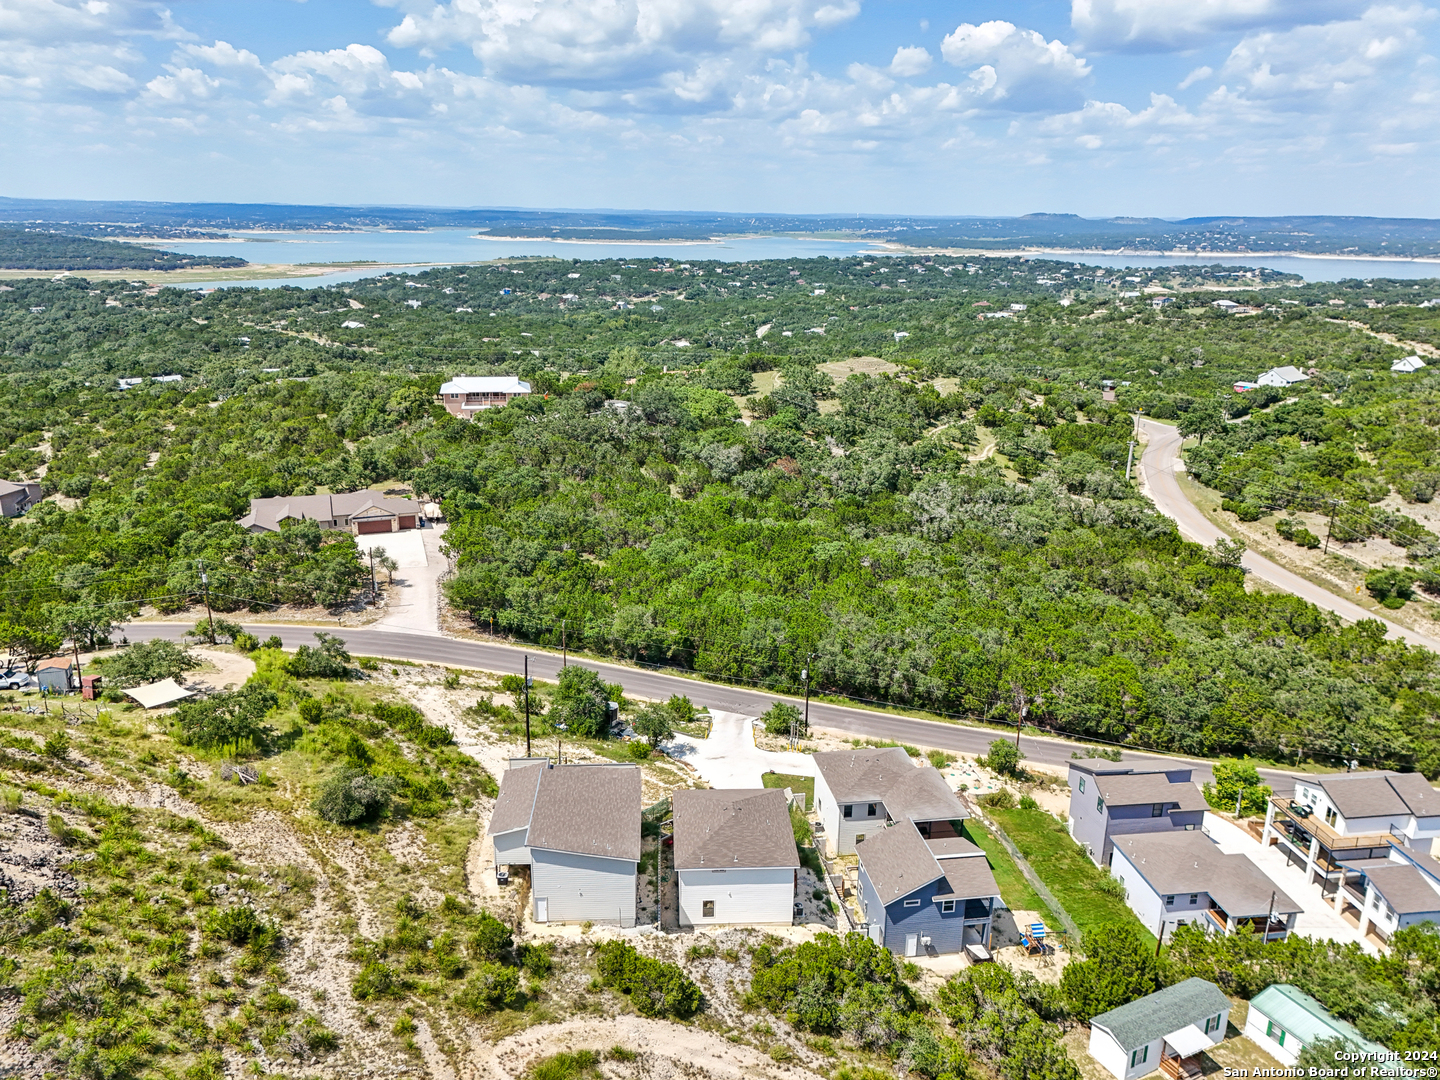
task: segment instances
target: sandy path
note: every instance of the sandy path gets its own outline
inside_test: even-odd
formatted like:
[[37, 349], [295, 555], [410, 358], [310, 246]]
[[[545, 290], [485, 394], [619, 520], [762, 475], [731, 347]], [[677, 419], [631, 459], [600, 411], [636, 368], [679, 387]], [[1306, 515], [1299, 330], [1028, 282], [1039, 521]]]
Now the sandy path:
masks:
[[633, 1016], [622, 1016], [609, 1019], [582, 1019], [535, 1027], [491, 1044], [477, 1037], [459, 1071], [459, 1080], [511, 1080], [522, 1075], [535, 1060], [566, 1050], [589, 1049], [603, 1051], [617, 1045], [638, 1052], [641, 1058], [632, 1065], [617, 1064], [608, 1068], [652, 1080], [756, 1080], [802, 1080], [820, 1075], [801, 1066], [776, 1063], [758, 1049], [734, 1043], [696, 1028]]

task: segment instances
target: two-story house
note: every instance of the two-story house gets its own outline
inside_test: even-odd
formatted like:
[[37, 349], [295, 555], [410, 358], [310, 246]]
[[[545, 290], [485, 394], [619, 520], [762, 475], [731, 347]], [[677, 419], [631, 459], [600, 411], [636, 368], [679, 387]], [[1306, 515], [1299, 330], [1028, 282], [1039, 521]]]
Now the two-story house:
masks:
[[1132, 834], [1198, 830], [1202, 824], [1206, 805], [1200, 789], [1193, 783], [1191, 766], [1161, 759], [1119, 762], [1092, 758], [1069, 761], [1070, 809], [1068, 823], [1070, 834], [1099, 866], [1109, 866], [1115, 836]]
[[478, 411], [504, 407], [514, 398], [530, 395], [531, 384], [513, 376], [478, 377], [459, 376], [442, 384], [435, 400], [453, 416], [469, 419]]
[[641, 847], [641, 775], [636, 765], [551, 765], [522, 764], [505, 771], [487, 832], [494, 844], [496, 865], [528, 868], [534, 922], [591, 922], [633, 927], [636, 919], [638, 863]]
[[859, 899], [868, 934], [876, 943], [905, 956], [957, 953], [970, 946], [989, 949], [993, 916], [1002, 899], [984, 852], [963, 837], [926, 840], [914, 822], [903, 820], [867, 835], [855, 848], [859, 858]]
[[1364, 930], [1374, 928], [1382, 937], [1435, 911], [1433, 842], [1440, 833], [1440, 794], [1421, 774], [1384, 771], [1295, 776], [1294, 795], [1271, 797], [1261, 842], [1278, 846], [1292, 862], [1305, 868], [1307, 881], [1319, 884], [1341, 914], [1353, 906]]
[[1110, 872], [1126, 889], [1126, 903], [1151, 932], [1168, 935], [1180, 926], [1194, 924], [1212, 933], [1256, 932], [1269, 941], [1286, 939], [1303, 909], [1244, 854], [1226, 854], [1200, 830], [1159, 833], [1115, 836]]
[[791, 924], [800, 864], [788, 803], [782, 789], [677, 789], [672, 796], [673, 862], [678, 880], [678, 921], [681, 926]]
[[853, 854], [858, 842], [893, 822], [912, 821], [923, 838], [959, 837], [962, 822], [969, 816], [960, 800], [933, 766], [927, 762], [917, 765], [902, 748], [892, 747], [815, 753], [812, 757], [816, 769], [815, 810], [820, 816], [824, 841], [831, 854]]
[[16, 517], [22, 515], [32, 506], [40, 502], [43, 496], [41, 483], [29, 482], [15, 483], [0, 479], [0, 517]]

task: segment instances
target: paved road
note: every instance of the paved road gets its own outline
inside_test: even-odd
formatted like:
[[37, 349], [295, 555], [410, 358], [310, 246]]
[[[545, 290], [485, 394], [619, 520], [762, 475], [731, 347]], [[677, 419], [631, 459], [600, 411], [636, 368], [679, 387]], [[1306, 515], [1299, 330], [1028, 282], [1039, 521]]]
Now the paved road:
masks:
[[[1226, 534], [1209, 520], [1185, 495], [1176, 478], [1175, 465], [1183, 441], [1176, 427], [1141, 418], [1149, 440], [1141, 459], [1142, 478], [1147, 492], [1160, 512], [1176, 521], [1182, 536], [1208, 546]], [[1393, 623], [1253, 552], [1246, 551], [1241, 565], [1256, 577], [1338, 615], [1349, 623], [1365, 619], [1379, 619], [1387, 626], [1387, 637], [1406, 640], [1440, 652], [1440, 639]]]
[[[531, 676], [552, 681], [561, 669], [563, 658], [542, 650], [369, 628], [333, 630], [354, 654], [466, 667], [499, 673], [521, 673], [524, 656], [528, 655]], [[993, 729], [898, 716], [867, 709], [811, 701], [810, 720], [813, 725], [870, 737], [970, 754], [985, 754], [991, 741], [1004, 734]], [[646, 699], [662, 699], [674, 694], [688, 695], [697, 706], [757, 716], [778, 699], [803, 704], [798, 699], [615, 664], [573, 658], [569, 661], [597, 671], [607, 682], [619, 682], [627, 693]], [[1056, 739], [1023, 736], [1020, 745], [1028, 760], [1053, 766], [1064, 766], [1081, 744]], [[189, 624], [136, 622], [126, 625], [122, 631], [133, 641], [161, 638], [178, 642]], [[262, 638], [278, 633], [287, 648], [313, 642], [314, 627], [270, 624], [248, 624], [244, 628]], [[1293, 785], [1286, 773], [1265, 771], [1266, 780], [1279, 791], [1290, 791]], [[1196, 781], [1211, 780], [1210, 762], [1193, 760]], [[1155, 755], [1125, 752], [1125, 760], [1147, 761]]]

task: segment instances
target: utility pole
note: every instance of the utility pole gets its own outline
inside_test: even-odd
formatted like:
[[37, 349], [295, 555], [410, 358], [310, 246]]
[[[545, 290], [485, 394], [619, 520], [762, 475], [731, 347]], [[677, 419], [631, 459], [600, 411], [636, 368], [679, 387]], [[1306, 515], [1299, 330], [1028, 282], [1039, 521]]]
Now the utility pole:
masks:
[[1166, 927], [1165, 919], [1162, 912], [1159, 928], [1157, 935], [1157, 943], [1155, 957], [1159, 957]]
[[208, 597], [208, 576], [203, 564], [203, 560], [197, 560], [197, 565], [200, 571], [203, 597], [207, 612], [209, 642], [212, 646], [216, 644], [213, 624], [213, 614]]
[[808, 715], [810, 696], [810, 683], [808, 665], [806, 669], [802, 669], [802, 679], [804, 682], [805, 695], [804, 716], [804, 730], [808, 735]]
[[1127, 455], [1127, 463], [1126, 472], [1127, 484], [1131, 479], [1131, 472], [1133, 460], [1133, 453], [1136, 443], [1133, 438], [1129, 443], [1129, 449]]
[[530, 718], [530, 694], [531, 680], [528, 674], [528, 653], [524, 658], [524, 705], [527, 747], [526, 754], [527, 758], [532, 756]]
[[369, 558], [371, 575], [372, 589], [372, 598], [379, 596], [375, 573], [375, 557], [373, 548], [368, 552]]
[[568, 666], [568, 645], [566, 621], [562, 619], [562, 669]]
[[1273, 890], [1272, 893], [1265, 931], [1265, 941], [1268, 942], [1270, 931], [1270, 927], [1274, 919], [1274, 910], [1276, 899], [1276, 894]]
[[1335, 510], [1335, 500], [1330, 500], [1330, 512], [1324, 549], [1322, 554], [1328, 554], [1328, 547], [1333, 531], [1333, 526]]

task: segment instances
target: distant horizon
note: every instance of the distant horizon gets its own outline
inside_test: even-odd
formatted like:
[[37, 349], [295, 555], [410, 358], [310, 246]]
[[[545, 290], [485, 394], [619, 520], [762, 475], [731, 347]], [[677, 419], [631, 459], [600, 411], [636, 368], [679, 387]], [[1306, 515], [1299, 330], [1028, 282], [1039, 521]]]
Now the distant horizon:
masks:
[[1440, 86], [1437, 0], [1398, 5], [1366, 0], [973, 0], [959, 8], [932, 0], [684, 0], [526, 0], [245, 0], [191, 0], [167, 7], [150, 0], [0, 0], [0, 188], [42, 198], [281, 205], [477, 207], [554, 206], [753, 207], [716, 213], [819, 214], [944, 217], [960, 202], [982, 217], [1014, 218], [1055, 206], [1092, 221], [1123, 214], [1163, 221], [1224, 217], [1242, 205], [1250, 216], [1440, 219]]

